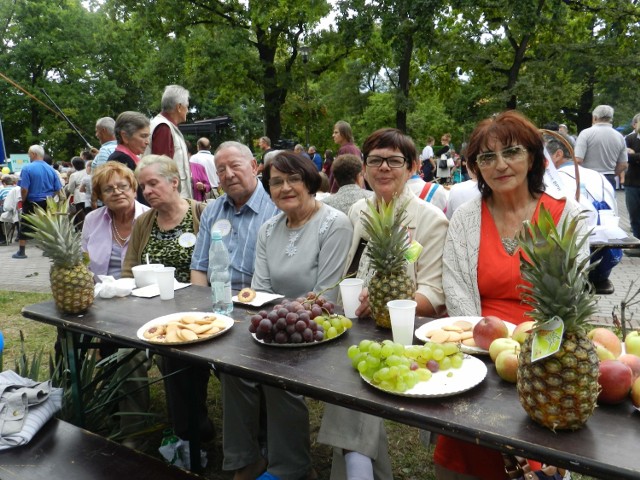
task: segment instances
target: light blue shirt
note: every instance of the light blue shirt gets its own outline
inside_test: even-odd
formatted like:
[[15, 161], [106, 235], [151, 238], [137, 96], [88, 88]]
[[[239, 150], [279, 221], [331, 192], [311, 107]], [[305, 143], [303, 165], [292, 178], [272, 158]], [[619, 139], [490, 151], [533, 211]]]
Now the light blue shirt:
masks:
[[109, 157], [115, 150], [117, 146], [117, 141], [115, 140], [114, 140], [103, 143], [101, 146], [98, 153], [93, 160], [91, 164], [92, 168], [96, 168], [101, 165], [107, 162]]
[[208, 268], [209, 260], [209, 250], [212, 230], [218, 230], [222, 232], [224, 243], [229, 252], [231, 267], [231, 278], [232, 288], [238, 290], [250, 286], [254, 272], [257, 238], [260, 227], [268, 220], [279, 212], [260, 182], [258, 180], [257, 187], [247, 203], [237, 211], [232, 199], [225, 194], [214, 201], [208, 203], [200, 218], [200, 226], [191, 262], [191, 270], [206, 271], [209, 279], [210, 273]]

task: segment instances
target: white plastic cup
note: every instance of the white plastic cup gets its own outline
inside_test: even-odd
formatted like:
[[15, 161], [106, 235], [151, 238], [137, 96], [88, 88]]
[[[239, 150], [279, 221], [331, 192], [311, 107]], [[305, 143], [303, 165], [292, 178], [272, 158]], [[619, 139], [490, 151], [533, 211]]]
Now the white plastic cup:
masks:
[[132, 267], [132, 270], [137, 288], [141, 288], [146, 286], [151, 285], [156, 283], [156, 274], [157, 270], [164, 268], [164, 264], [141, 264]]
[[600, 210], [598, 211], [600, 218], [600, 225], [606, 228], [617, 228], [619, 224], [619, 217], [615, 216], [613, 210]]
[[417, 304], [414, 300], [394, 300], [387, 303], [388, 311], [389, 309], [392, 331], [393, 341], [405, 345], [411, 345], [413, 342], [415, 315]]
[[349, 318], [356, 318], [356, 311], [360, 304], [359, 296], [363, 288], [364, 280], [356, 278], [348, 278], [339, 283], [344, 312], [344, 315]]
[[170, 300], [174, 298], [174, 281], [175, 267], [165, 267], [156, 271], [156, 279], [159, 290], [161, 300]]

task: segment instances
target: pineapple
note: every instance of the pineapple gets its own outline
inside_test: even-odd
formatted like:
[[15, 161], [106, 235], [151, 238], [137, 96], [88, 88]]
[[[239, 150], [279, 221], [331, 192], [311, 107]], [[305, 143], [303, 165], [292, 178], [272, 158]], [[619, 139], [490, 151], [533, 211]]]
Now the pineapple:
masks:
[[593, 290], [588, 280], [589, 258], [578, 259], [580, 247], [588, 240], [586, 235], [581, 238], [577, 228], [582, 217], [564, 221], [558, 232], [550, 213], [542, 205], [537, 224], [526, 223], [526, 227], [519, 239], [521, 248], [531, 262], [521, 257], [522, 278], [532, 285], [523, 286], [523, 301], [534, 309], [527, 314], [536, 322], [534, 328], [557, 316], [564, 322], [564, 332], [560, 349], [551, 356], [532, 362], [531, 357], [533, 335], [529, 335], [521, 349], [517, 379], [517, 390], [521, 404], [532, 419], [552, 430], [580, 428], [593, 413], [599, 391], [598, 379], [599, 369], [599, 360], [592, 342], [587, 336], [586, 329], [588, 318], [597, 310]]
[[389, 313], [386, 305], [388, 301], [400, 299], [413, 299], [415, 290], [414, 282], [406, 273], [406, 263], [405, 254], [409, 247], [407, 240], [407, 231], [403, 226], [406, 216], [406, 209], [404, 205], [395, 210], [395, 199], [388, 203], [381, 199], [375, 204], [367, 200], [368, 209], [363, 212], [362, 222], [365, 231], [369, 238], [366, 254], [375, 272], [368, 285], [369, 299], [373, 317], [379, 327], [391, 328]]
[[69, 201], [59, 204], [49, 196], [47, 200], [47, 211], [38, 207], [34, 213], [25, 216], [25, 220], [33, 227], [33, 232], [28, 234], [34, 242], [52, 262], [50, 273], [51, 288], [56, 306], [61, 312], [72, 314], [83, 313], [92, 305], [94, 298], [94, 286], [93, 275], [88, 268], [89, 258], [81, 249], [81, 233], [76, 231], [69, 213]]

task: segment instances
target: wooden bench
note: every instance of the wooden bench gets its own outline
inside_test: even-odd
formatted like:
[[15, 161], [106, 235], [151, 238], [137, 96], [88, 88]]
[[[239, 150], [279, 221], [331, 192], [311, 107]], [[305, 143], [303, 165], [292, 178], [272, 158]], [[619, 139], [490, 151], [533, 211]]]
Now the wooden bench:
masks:
[[162, 461], [60, 420], [54, 418], [47, 423], [27, 445], [0, 451], [0, 479], [5, 480], [110, 480], [117, 479], [156, 480], [163, 479], [188, 480], [201, 479], [202, 477], [166, 464]]

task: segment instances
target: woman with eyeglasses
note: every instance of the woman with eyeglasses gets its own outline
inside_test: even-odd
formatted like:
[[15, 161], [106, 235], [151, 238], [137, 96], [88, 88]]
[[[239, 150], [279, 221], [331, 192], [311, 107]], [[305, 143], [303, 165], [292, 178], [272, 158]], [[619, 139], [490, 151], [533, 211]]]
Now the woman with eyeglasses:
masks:
[[[180, 282], [190, 282], [190, 266], [199, 226], [200, 216], [204, 208], [204, 204], [188, 199], [182, 198], [180, 194], [180, 177], [175, 161], [165, 155], [146, 155], [141, 159], [136, 168], [135, 174], [144, 196], [151, 208], [138, 219], [133, 230], [122, 273], [123, 277], [132, 277], [132, 267], [146, 262], [163, 264], [167, 266], [175, 267], [175, 278]], [[170, 419], [177, 436], [184, 440], [190, 440], [188, 424], [188, 415], [191, 400], [187, 397], [193, 387], [196, 397], [200, 441], [211, 441], [214, 437], [214, 427], [208, 416], [206, 401], [207, 395], [207, 386], [210, 372], [207, 367], [195, 366], [191, 363], [180, 359], [165, 357], [161, 357], [158, 362], [161, 370], [165, 376], [173, 374], [164, 380]], [[182, 369], [192, 369], [192, 375]]]
[[98, 282], [98, 275], [110, 275], [116, 278], [120, 277], [132, 230], [137, 218], [150, 208], [135, 201], [135, 193], [138, 185], [133, 171], [123, 164], [115, 161], [108, 161], [93, 172], [91, 179], [91, 191], [95, 198], [103, 202], [104, 206], [97, 209], [87, 214], [83, 224], [82, 235], [82, 242], [83, 250], [89, 254], [90, 262], [89, 267]]
[[[311, 160], [289, 151], [282, 151], [267, 162], [262, 177], [262, 183], [276, 206], [282, 212], [266, 222], [259, 230], [252, 288], [259, 291], [281, 294], [290, 299], [306, 296], [307, 292], [321, 292], [330, 301], [335, 302], [338, 294], [337, 284], [340, 280], [352, 233], [351, 223], [345, 214], [315, 199], [315, 195], [321, 183], [319, 172]], [[225, 438], [225, 442], [244, 442], [238, 448], [248, 453], [261, 450], [258, 441], [261, 391], [266, 405], [268, 459], [264, 459], [262, 466], [267, 468], [267, 472], [283, 480], [296, 480], [316, 477], [311, 465], [309, 421], [308, 411], [303, 397], [275, 387], [245, 382], [225, 382], [225, 389], [232, 389], [237, 400], [235, 408], [224, 411], [224, 422], [237, 426], [238, 433], [233, 439]], [[236, 480], [256, 478], [236, 474]]]
[[[364, 165], [364, 175], [374, 193], [373, 202], [396, 200], [396, 210], [406, 205], [406, 226], [408, 238], [421, 244], [423, 249], [415, 263], [407, 265], [407, 274], [416, 284], [415, 299], [417, 306], [416, 314], [420, 316], [439, 317], [444, 311], [444, 294], [442, 286], [442, 253], [448, 222], [442, 210], [422, 200], [414, 194], [406, 183], [419, 164], [418, 154], [412, 139], [396, 129], [384, 128], [372, 133], [363, 143]], [[383, 420], [378, 417], [327, 404], [318, 438], [319, 442], [333, 446], [332, 478], [393, 479], [387, 447], [387, 438]], [[363, 199], [355, 203], [349, 211], [349, 217], [355, 229], [345, 267], [345, 272], [357, 272], [357, 277], [365, 279], [365, 285], [373, 274], [366, 253], [367, 238], [360, 220], [367, 208], [367, 200]], [[356, 312], [361, 317], [370, 316], [370, 309], [366, 287], [360, 297], [361, 304]]]
[[[89, 267], [93, 274], [96, 282], [100, 281], [99, 276], [108, 275], [117, 279], [120, 278], [133, 227], [137, 219], [150, 208], [134, 200], [137, 184], [133, 171], [123, 164], [115, 161], [108, 161], [96, 169], [91, 176], [91, 192], [105, 205], [85, 215], [82, 230], [82, 248], [88, 255], [90, 260]], [[120, 416], [119, 424], [121, 431], [125, 438], [125, 444], [132, 446], [130, 436], [139, 431], [145, 423], [146, 415], [138, 416], [134, 414], [147, 412], [150, 404], [147, 376], [147, 371], [150, 365], [146, 354], [140, 351], [121, 367], [122, 371], [129, 372], [128, 378], [123, 384], [123, 389], [120, 393], [123, 397], [118, 406], [119, 412], [126, 414]], [[114, 352], [115, 348], [101, 341], [100, 353], [104, 356]], [[120, 357], [128, 355], [133, 349], [117, 349]]]
[[[476, 175], [481, 197], [467, 202], [456, 210], [451, 219], [443, 256], [443, 279], [447, 309], [450, 316], [484, 316], [493, 315], [518, 325], [528, 319], [524, 314], [532, 308], [521, 302], [521, 289], [520, 258], [517, 238], [525, 221], [536, 222], [541, 204], [550, 211], [556, 224], [580, 214], [580, 207], [576, 202], [552, 191], [546, 192], [544, 183], [545, 161], [542, 135], [528, 119], [516, 111], [509, 111], [480, 122], [470, 137], [467, 152], [468, 168]], [[501, 453], [484, 447], [439, 435], [435, 452], [436, 479], [466, 478], [481, 479], [507, 479]], [[585, 241], [584, 256], [588, 256], [588, 246]]]

